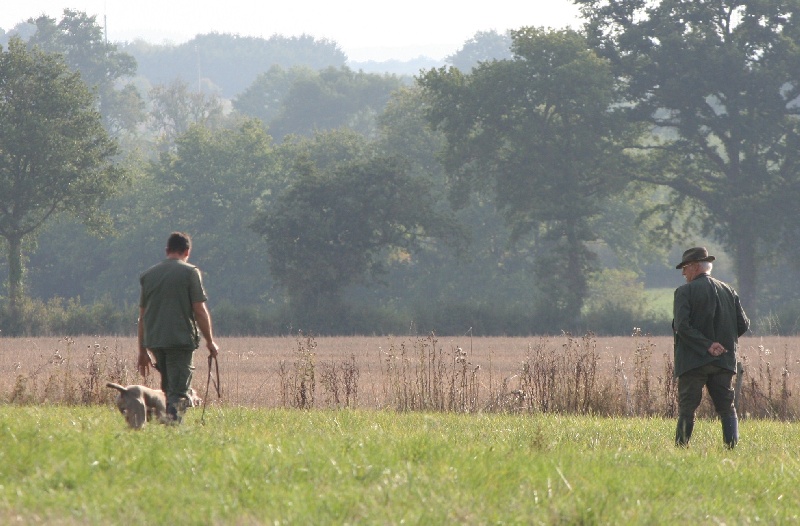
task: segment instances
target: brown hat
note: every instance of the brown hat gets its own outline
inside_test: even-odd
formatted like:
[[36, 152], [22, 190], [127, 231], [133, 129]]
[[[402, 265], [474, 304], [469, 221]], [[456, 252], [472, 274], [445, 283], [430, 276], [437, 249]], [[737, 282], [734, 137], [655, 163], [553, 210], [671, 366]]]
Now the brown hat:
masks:
[[715, 260], [715, 256], [709, 255], [707, 249], [704, 247], [695, 247], [687, 250], [683, 253], [682, 261], [676, 267], [676, 269], [680, 269], [692, 262], [711, 262]]

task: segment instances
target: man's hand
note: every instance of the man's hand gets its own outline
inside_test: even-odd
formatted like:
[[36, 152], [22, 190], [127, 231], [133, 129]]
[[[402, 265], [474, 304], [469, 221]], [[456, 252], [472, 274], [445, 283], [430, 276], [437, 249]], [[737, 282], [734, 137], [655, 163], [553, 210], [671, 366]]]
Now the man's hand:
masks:
[[207, 347], [209, 351], [209, 356], [212, 357], [217, 357], [219, 348], [217, 344], [216, 343], [212, 341], [213, 342], [207, 342]]
[[147, 377], [151, 366], [155, 368], [155, 364], [152, 360], [149, 354], [145, 348], [141, 348], [139, 352], [137, 363], [137, 367], [139, 372], [143, 377]]
[[708, 351], [712, 356], [717, 357], [727, 352], [727, 351], [719, 342], [715, 342], [709, 347]]

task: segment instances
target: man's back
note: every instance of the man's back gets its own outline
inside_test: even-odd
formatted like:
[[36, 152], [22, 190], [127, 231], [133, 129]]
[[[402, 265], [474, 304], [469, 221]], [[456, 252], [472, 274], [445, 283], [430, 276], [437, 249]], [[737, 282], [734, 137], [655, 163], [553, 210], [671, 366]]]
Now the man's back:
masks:
[[199, 270], [189, 263], [176, 259], [167, 259], [142, 273], [140, 277], [141, 288], [140, 307], [144, 308], [144, 345], [151, 349], [196, 349], [199, 343], [199, 335], [192, 308], [193, 303], [206, 301]]
[[[731, 287], [707, 274], [703, 274], [675, 290], [674, 319], [676, 335], [675, 374], [680, 375], [685, 371], [709, 363], [713, 363], [731, 371], [736, 371], [737, 338], [747, 330], [748, 322], [739, 302], [737, 294]], [[718, 357], [711, 356], [707, 351], [712, 342], [719, 342], [729, 351]]]

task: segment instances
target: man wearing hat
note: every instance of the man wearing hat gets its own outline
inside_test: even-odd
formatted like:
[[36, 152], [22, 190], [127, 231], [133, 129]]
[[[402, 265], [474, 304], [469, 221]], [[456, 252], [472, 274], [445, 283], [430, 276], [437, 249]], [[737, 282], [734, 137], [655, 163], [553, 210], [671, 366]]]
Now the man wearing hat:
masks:
[[737, 293], [728, 284], [711, 277], [712, 263], [716, 258], [703, 247], [695, 247], [684, 251], [682, 261], [675, 268], [680, 269], [687, 283], [676, 289], [674, 296], [673, 316], [675, 376], [678, 380], [679, 412], [676, 434], [676, 446], [687, 446], [691, 436], [695, 420], [695, 413], [701, 402], [703, 386], [705, 386], [722, 421], [723, 437], [726, 447], [733, 448], [738, 441], [738, 419], [734, 403], [733, 375], [736, 371], [738, 338], [749, 329], [749, 321], [740, 303]]

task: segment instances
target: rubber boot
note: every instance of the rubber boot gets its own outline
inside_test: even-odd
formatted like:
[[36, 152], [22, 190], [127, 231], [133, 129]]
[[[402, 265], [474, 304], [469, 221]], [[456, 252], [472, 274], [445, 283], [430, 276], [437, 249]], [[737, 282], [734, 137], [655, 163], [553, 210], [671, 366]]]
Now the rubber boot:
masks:
[[739, 437], [738, 428], [738, 418], [736, 414], [728, 416], [725, 416], [721, 418], [724, 442], [727, 448], [732, 449], [737, 445]]
[[676, 446], [683, 447], [687, 447], [693, 431], [694, 423], [694, 418], [692, 417], [679, 416], [676, 429], [676, 438], [675, 440]]

